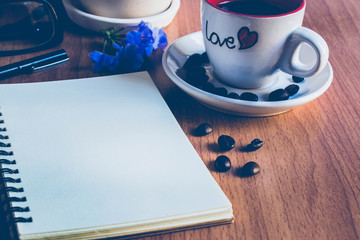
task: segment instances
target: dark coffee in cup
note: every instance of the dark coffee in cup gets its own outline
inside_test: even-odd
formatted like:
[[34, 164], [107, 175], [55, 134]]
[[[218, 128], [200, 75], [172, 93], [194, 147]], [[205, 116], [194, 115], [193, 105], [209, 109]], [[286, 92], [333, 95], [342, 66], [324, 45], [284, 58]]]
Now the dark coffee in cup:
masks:
[[220, 8], [226, 10], [230, 12], [248, 15], [259, 16], [267, 16], [280, 15], [288, 13], [293, 11], [300, 7], [300, 0], [298, 5], [296, 2], [289, 4], [289, 1], [286, 5], [282, 3], [287, 1], [261, 0], [237, 0], [231, 1], [227, 0], [225, 1], [220, 1], [216, 5]]

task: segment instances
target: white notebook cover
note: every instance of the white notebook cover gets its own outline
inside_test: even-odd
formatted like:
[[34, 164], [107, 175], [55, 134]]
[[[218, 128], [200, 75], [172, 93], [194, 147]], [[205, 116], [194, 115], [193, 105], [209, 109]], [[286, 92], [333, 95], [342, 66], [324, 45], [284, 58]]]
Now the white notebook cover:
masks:
[[33, 223], [17, 223], [21, 239], [52, 237], [76, 239], [121, 236], [199, 225], [230, 221], [233, 217], [231, 204], [212, 176], [178, 124], [147, 72], [136, 73], [83, 79], [21, 84], [0, 84], [0, 109], [9, 140], [1, 140], [11, 143], [11, 148], [4, 149], [15, 154], [8, 159], [15, 159], [19, 174], [6, 174], [13, 178], [21, 178], [21, 183], [8, 183], [8, 186], [24, 187], [24, 193], [10, 193], [10, 196], [27, 197], [27, 202], [12, 204], [16, 206], [30, 206], [30, 213], [16, 213], [14, 217], [32, 217]]

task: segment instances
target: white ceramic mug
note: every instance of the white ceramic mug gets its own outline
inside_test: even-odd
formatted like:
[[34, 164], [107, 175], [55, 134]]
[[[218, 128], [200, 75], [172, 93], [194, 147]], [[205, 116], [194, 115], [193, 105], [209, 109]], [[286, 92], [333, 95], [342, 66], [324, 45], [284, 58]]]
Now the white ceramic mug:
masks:
[[80, 0], [81, 3], [85, 10], [95, 15], [113, 18], [137, 18], [151, 16], [162, 12], [169, 8], [172, 0]]
[[[328, 61], [329, 53], [328, 47], [325, 41], [320, 35], [309, 29], [302, 26], [305, 9], [305, 0], [263, 0], [279, 6], [285, 5], [287, 9], [285, 13], [274, 15], [254, 15], [231, 12], [218, 6], [225, 0], [202, 0], [201, 5], [202, 29], [205, 46], [210, 62], [214, 68], [214, 72], [217, 78], [224, 83], [239, 88], [261, 88], [270, 85], [276, 78], [276, 73], [279, 69], [289, 74], [300, 77], [308, 77], [316, 74], [322, 70], [326, 65]], [[301, 43], [307, 43], [314, 49], [316, 57], [315, 65], [309, 66], [300, 62], [299, 57], [299, 51]]]

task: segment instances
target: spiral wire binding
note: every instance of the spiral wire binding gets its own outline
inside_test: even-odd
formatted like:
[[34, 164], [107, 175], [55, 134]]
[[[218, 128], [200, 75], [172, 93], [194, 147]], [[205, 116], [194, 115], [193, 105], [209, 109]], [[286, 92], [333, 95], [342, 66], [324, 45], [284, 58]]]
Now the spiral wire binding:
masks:
[[[15, 212], [22, 213], [26, 213], [31, 211], [29, 207], [16, 206], [20, 203], [23, 203], [27, 201], [26, 197], [22, 196], [25, 190], [21, 187], [13, 186], [8, 186], [13, 184], [17, 185], [17, 184], [21, 183], [21, 179], [15, 176], [20, 173], [16, 166], [16, 160], [10, 159], [14, 154], [11, 150], [11, 144], [3, 140], [9, 140], [9, 136], [7, 136], [7, 130], [4, 126], [5, 122], [3, 119], [0, 119], [0, 186], [0, 203], [1, 205], [0, 212], [2, 216], [5, 216], [5, 221], [8, 226], [9, 234], [10, 239], [18, 239], [18, 235], [16, 225], [18, 223], [29, 223], [33, 221], [32, 217], [15, 217]], [[0, 111], [0, 117], [3, 117], [3, 115]], [[2, 221], [0, 225], [4, 224]], [[3, 234], [0, 232], [1, 236]]]

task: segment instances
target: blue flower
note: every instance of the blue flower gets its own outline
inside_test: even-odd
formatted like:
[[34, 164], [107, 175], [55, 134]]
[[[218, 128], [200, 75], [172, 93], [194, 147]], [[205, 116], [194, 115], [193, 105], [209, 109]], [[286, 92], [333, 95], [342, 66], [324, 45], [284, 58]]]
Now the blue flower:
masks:
[[144, 32], [142, 31], [146, 28], [151, 28], [150, 24], [143, 21], [142, 21], [135, 27], [138, 28], [139, 33], [140, 32]]
[[93, 70], [95, 72], [99, 72], [103, 70], [108, 70], [112, 71], [116, 70], [119, 64], [119, 59], [114, 56], [112, 56], [96, 51], [93, 52], [89, 54], [89, 55], [94, 63]]
[[130, 70], [130, 71], [138, 69], [141, 67], [144, 61], [142, 50], [137, 45], [133, 44], [128, 44], [125, 46], [125, 50], [124, 53], [125, 59], [124, 68]]
[[152, 30], [147, 26], [143, 26], [142, 28], [141, 26], [141, 31], [136, 31], [134, 30], [127, 33], [126, 38], [122, 41], [125, 45], [128, 44], [134, 44], [138, 46], [141, 50], [142, 53], [148, 55], [146, 56], [150, 56], [153, 50], [153, 46], [154, 40]]
[[154, 42], [153, 45], [154, 50], [156, 50], [158, 48], [162, 49], [161, 50], [165, 49], [168, 44], [167, 36], [163, 29], [154, 28], [153, 31]]
[[[133, 71], [139, 69], [144, 62], [145, 56], [150, 57], [152, 51], [159, 48], [163, 50], [167, 46], [168, 42], [165, 32], [161, 29], [156, 28], [151, 30], [151, 25], [142, 21], [137, 26], [129, 27], [127, 28], [137, 28], [137, 30], [133, 30], [124, 35], [118, 33], [121, 29], [117, 31], [111, 30], [105, 31], [107, 39], [104, 44], [104, 51], [107, 43], [112, 42], [113, 46], [116, 50], [116, 56], [112, 56], [96, 51], [89, 54], [89, 55], [94, 63], [93, 71], [98, 72], [104, 70], [108, 70], [112, 71], [116, 70], [127, 71]], [[116, 39], [121, 41], [121, 45], [115, 43]], [[125, 37], [125, 39], [121, 38]]]
[[125, 46], [121, 46], [115, 43], [113, 45], [117, 50], [116, 57], [119, 61], [121, 69], [125, 71], [131, 71], [139, 69], [142, 65], [144, 61], [143, 54], [141, 50], [138, 45], [129, 43]]

